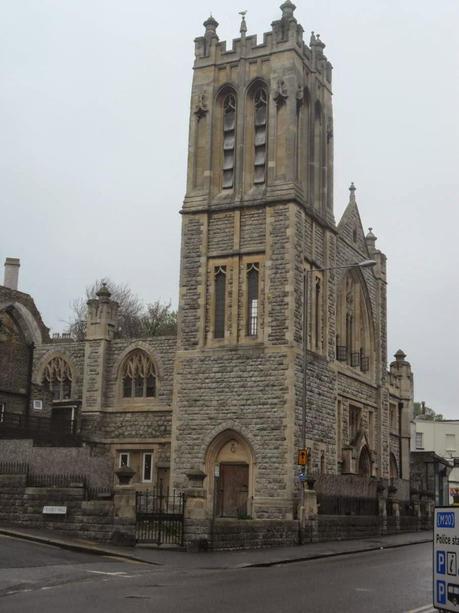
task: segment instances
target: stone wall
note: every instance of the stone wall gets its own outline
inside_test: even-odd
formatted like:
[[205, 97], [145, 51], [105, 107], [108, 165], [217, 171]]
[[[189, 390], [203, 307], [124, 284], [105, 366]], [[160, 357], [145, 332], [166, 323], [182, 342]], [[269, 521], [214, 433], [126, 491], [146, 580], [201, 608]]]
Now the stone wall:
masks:
[[[65, 535], [102, 542], [109, 542], [112, 536], [114, 521], [114, 512], [113, 501], [92, 500], [88, 501], [84, 500], [84, 487], [58, 488], [48, 488], [26, 487], [26, 475], [0, 475], [0, 523], [31, 528], [52, 530]], [[48, 515], [43, 514], [44, 505], [59, 506], [67, 506], [67, 512], [65, 516]]]

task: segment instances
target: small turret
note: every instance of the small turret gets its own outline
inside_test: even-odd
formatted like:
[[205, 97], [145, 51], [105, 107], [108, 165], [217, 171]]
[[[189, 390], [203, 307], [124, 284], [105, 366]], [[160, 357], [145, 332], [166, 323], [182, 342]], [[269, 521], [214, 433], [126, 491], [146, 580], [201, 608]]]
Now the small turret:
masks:
[[87, 305], [88, 307], [86, 331], [86, 340], [113, 340], [116, 329], [118, 314], [118, 302], [111, 300], [111, 294], [105, 282], [102, 285], [96, 294], [96, 298], [88, 300]]
[[294, 12], [296, 9], [296, 5], [291, 2], [290, 0], [286, 0], [280, 7], [280, 8], [282, 12], [282, 19], [288, 20], [292, 19], [296, 21], [295, 17], [294, 16]]
[[217, 28], [219, 24], [211, 14], [210, 16], [203, 24], [205, 28], [205, 32], [204, 37], [208, 46], [211, 44], [212, 40], [218, 41], [219, 39], [217, 32]]
[[375, 245], [377, 238], [373, 232], [373, 228], [370, 227], [365, 239], [369, 252], [372, 256], [377, 251]]

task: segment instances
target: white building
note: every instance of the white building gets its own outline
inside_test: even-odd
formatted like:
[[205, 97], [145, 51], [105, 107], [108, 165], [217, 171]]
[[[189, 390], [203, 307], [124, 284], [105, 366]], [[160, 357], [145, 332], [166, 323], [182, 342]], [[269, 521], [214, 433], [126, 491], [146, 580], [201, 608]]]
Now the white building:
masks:
[[459, 420], [449, 420], [433, 421], [417, 417], [415, 421], [415, 432], [414, 451], [431, 451], [444, 458], [452, 461], [454, 467], [449, 474], [449, 501], [452, 505], [455, 498], [459, 505]]

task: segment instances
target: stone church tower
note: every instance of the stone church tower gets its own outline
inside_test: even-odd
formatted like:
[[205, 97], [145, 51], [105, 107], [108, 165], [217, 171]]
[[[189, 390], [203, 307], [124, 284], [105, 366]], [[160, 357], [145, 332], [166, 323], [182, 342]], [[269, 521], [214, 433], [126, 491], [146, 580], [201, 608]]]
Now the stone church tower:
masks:
[[[183, 485], [186, 471], [198, 468], [204, 470], [209, 498], [223, 515], [245, 514], [258, 518], [291, 518], [295, 494], [296, 452], [300, 438], [302, 403], [304, 269], [335, 265], [335, 227], [333, 213], [333, 143], [331, 91], [331, 68], [319, 36], [312, 35], [309, 48], [303, 41], [303, 29], [294, 16], [295, 6], [288, 0], [281, 7], [282, 15], [259, 45], [255, 36], [247, 36], [244, 18], [241, 25], [241, 35], [229, 50], [217, 37], [217, 22], [211, 16], [205, 23], [205, 35], [196, 39], [191, 108], [187, 191], [183, 208], [179, 338], [175, 378], [172, 456], [173, 485]], [[332, 280], [314, 280], [314, 307], [320, 311], [308, 333], [310, 342], [326, 363], [334, 350], [333, 312], [328, 320], [328, 295], [335, 290]]]
[[[206, 33], [195, 40], [195, 59], [191, 103], [187, 187], [183, 210], [178, 344], [175, 367], [171, 454], [171, 484], [175, 487], [187, 486], [187, 475], [202, 475], [208, 516], [290, 520], [295, 518], [300, 494], [296, 451], [305, 444], [310, 450], [309, 471], [328, 476], [328, 487], [345, 475], [389, 478], [390, 453], [393, 446], [396, 476], [402, 476], [400, 453], [408, 454], [409, 445], [389, 443], [389, 387], [387, 379], [385, 256], [375, 248], [375, 235], [365, 238], [352, 185], [349, 205], [338, 227], [335, 223], [333, 209], [333, 145], [332, 68], [319, 35], [312, 34], [308, 47], [303, 40], [303, 29], [294, 16], [295, 6], [288, 0], [281, 5], [281, 16], [259, 44], [255, 36], [248, 36], [244, 16], [240, 36], [229, 49], [217, 36], [218, 22], [211, 16], [204, 24]], [[358, 269], [354, 264], [370, 259], [377, 261], [374, 269]]]

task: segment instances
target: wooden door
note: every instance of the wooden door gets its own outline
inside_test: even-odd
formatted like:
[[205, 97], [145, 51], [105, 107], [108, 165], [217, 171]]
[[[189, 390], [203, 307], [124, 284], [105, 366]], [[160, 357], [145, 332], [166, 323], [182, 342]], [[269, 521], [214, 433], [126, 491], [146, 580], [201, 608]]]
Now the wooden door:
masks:
[[219, 510], [219, 515], [223, 517], [242, 517], [247, 515], [248, 485], [249, 468], [247, 464], [227, 464], [223, 463], [220, 465]]

